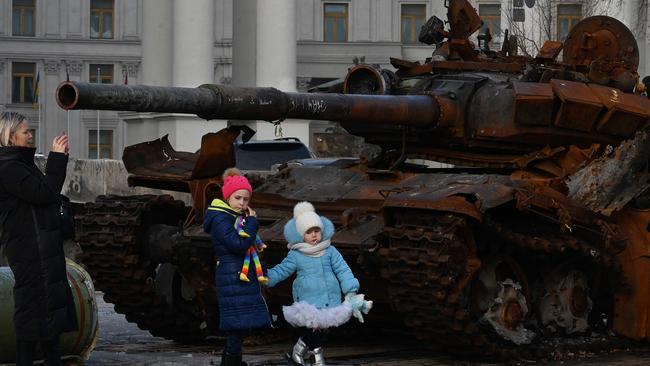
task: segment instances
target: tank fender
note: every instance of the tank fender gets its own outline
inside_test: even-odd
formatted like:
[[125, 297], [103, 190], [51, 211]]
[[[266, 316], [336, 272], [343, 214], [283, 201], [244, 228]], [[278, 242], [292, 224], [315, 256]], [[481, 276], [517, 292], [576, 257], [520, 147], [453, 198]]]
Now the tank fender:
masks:
[[497, 182], [492, 183], [476, 182], [469, 181], [453, 184], [433, 190], [429, 187], [424, 187], [395, 194], [388, 196], [383, 205], [384, 211], [401, 208], [413, 208], [457, 213], [470, 217], [478, 221], [482, 221], [483, 215], [488, 209], [502, 205], [513, 200], [515, 191], [513, 187]]

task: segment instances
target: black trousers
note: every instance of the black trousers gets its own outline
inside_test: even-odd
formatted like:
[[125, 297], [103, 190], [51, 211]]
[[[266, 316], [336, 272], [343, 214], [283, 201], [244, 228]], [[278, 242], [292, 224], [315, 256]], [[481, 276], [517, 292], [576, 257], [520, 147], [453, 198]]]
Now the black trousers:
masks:
[[305, 329], [302, 336], [302, 339], [310, 350], [314, 350], [315, 349], [323, 346], [326, 340], [327, 335], [325, 331], [315, 331], [311, 329]]
[[[57, 337], [52, 340], [40, 341], [41, 348], [44, 359], [44, 364], [47, 366], [62, 366], [61, 357], [61, 351], [59, 341], [59, 337]], [[16, 356], [16, 366], [32, 366], [34, 359], [33, 359], [38, 341], [17, 341]]]

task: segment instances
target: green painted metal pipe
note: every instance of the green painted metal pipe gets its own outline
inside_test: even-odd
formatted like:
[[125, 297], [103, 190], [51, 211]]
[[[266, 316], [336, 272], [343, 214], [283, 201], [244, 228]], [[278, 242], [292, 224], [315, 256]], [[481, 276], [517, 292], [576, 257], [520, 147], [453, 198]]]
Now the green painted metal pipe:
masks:
[[[67, 275], [73, 294], [79, 327], [79, 331], [62, 334], [60, 339], [63, 358], [73, 358], [80, 357], [86, 360], [94, 348], [98, 335], [98, 312], [93, 284], [89, 274], [79, 265], [67, 258]], [[14, 282], [14, 277], [9, 267], [0, 267], [0, 363], [15, 363], [15, 338], [13, 318], [14, 308], [13, 290]], [[40, 350], [34, 359], [40, 359]]]

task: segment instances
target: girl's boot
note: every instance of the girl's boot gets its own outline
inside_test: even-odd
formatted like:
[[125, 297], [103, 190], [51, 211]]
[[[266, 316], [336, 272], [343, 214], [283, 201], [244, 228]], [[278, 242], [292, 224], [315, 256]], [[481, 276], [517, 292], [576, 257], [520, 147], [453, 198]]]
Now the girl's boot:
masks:
[[231, 355], [224, 352], [222, 355], [222, 357], [220, 366], [247, 366], [247, 363], [242, 361], [242, 356], [241, 354], [235, 355]]
[[324, 355], [324, 351], [323, 347], [319, 347], [315, 349], [312, 352], [314, 356], [314, 362], [311, 366], [326, 366]]
[[299, 338], [293, 348], [290, 358], [294, 365], [301, 366], [305, 365], [304, 355], [308, 352], [308, 348], [302, 338]]

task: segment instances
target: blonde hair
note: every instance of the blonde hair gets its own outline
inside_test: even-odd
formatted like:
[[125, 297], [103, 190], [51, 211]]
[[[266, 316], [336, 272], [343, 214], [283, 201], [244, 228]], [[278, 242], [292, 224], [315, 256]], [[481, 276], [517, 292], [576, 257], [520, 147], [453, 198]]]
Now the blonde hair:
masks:
[[12, 136], [18, 131], [19, 126], [22, 122], [26, 120], [25, 116], [19, 113], [15, 112], [3, 112], [0, 116], [0, 147], [5, 147], [14, 145], [10, 141]]

